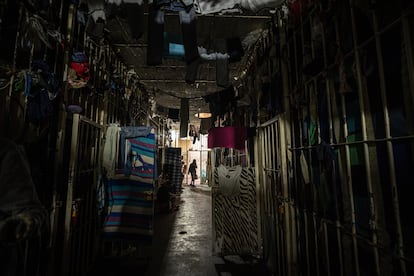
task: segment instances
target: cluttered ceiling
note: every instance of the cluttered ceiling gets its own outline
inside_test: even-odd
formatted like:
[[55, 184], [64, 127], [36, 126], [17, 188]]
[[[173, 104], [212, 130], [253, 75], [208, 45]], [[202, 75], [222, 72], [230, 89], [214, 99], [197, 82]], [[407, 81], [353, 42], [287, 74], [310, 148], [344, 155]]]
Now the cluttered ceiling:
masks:
[[[208, 112], [208, 105], [202, 97], [234, 86], [251, 58], [254, 47], [264, 30], [268, 29], [276, 8], [281, 6], [286, 1], [246, 1], [194, 0], [192, 8], [194, 15], [195, 27], [189, 31], [183, 28], [183, 18], [192, 12], [186, 9], [183, 15], [180, 9], [166, 8], [162, 9], [160, 24], [160, 14], [155, 14], [146, 5], [138, 6], [130, 6], [121, 10], [116, 4], [106, 11], [106, 19], [104, 33], [112, 46], [123, 60], [130, 70], [134, 71], [142, 84], [153, 91], [154, 99], [157, 104], [166, 108], [180, 109], [181, 99], [189, 99], [189, 123], [198, 119], [194, 115], [200, 112]], [[188, 41], [188, 31], [196, 36], [191, 39], [196, 41], [199, 57], [196, 61], [196, 68], [191, 69], [195, 74], [188, 80], [188, 69], [194, 62], [189, 62], [185, 54], [185, 45]], [[161, 27], [162, 39], [162, 59], [155, 62], [150, 62], [149, 54], [155, 52], [153, 43], [156, 29]], [[184, 3], [187, 1], [159, 1], [171, 3], [176, 2]], [[152, 20], [156, 20], [158, 24], [155, 28]]]

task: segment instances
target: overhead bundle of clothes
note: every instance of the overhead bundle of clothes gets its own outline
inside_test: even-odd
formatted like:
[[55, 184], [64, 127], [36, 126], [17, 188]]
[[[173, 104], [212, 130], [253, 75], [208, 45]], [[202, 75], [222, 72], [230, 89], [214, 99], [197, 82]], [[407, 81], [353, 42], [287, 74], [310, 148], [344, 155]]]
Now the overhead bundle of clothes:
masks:
[[252, 10], [250, 11], [256, 12], [264, 8], [275, 8], [280, 6], [286, 2], [285, 0], [194, 0], [194, 3], [197, 9], [197, 13], [203, 14], [220, 13], [224, 13], [241, 12], [241, 9]]
[[178, 13], [182, 31], [182, 38], [184, 49], [185, 61], [187, 65], [187, 70], [185, 78], [187, 83], [194, 83], [197, 75], [200, 58], [198, 51], [196, 24], [196, 12], [192, 1], [153, 0], [153, 3], [148, 5], [149, 14], [148, 17], [148, 32], [147, 65], [161, 65], [164, 51], [164, 20], [165, 10]]

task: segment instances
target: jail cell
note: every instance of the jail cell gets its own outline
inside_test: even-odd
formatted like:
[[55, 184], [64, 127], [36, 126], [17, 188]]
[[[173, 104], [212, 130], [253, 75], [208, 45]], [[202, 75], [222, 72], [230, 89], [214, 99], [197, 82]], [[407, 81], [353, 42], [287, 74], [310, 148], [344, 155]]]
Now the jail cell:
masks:
[[[291, 32], [285, 33], [289, 84], [289, 107], [291, 139], [288, 151], [292, 153], [289, 169], [289, 197], [295, 202], [296, 230], [292, 234], [296, 235], [297, 263], [291, 263], [300, 275], [409, 275], [413, 273], [413, 252], [407, 249], [412, 247], [410, 212], [404, 207], [409, 205], [408, 187], [413, 175], [413, 114], [411, 110], [414, 88], [412, 36], [413, 24], [413, 14], [399, 12], [403, 2], [394, 4], [380, 3], [374, 8], [365, 8], [352, 1], [343, 1], [341, 5], [341, 12], [322, 24], [319, 12], [323, 10], [323, 5], [301, 15], [299, 23]], [[345, 26], [351, 26], [352, 33], [343, 32]], [[279, 25], [283, 33], [283, 26]]]

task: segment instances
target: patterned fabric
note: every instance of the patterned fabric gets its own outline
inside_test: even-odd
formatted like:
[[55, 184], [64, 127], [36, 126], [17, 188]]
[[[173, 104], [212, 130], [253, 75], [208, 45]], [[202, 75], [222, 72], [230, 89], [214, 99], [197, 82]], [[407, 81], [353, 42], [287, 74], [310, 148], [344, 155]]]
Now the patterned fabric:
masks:
[[131, 163], [131, 173], [134, 175], [139, 175], [143, 177], [149, 178], [153, 178], [155, 174], [155, 143], [154, 136], [155, 135], [151, 134], [147, 137], [141, 137], [134, 139], [127, 139], [129, 143], [130, 149], [134, 158]]
[[122, 172], [108, 180], [109, 202], [109, 213], [105, 220], [104, 227], [104, 237], [108, 239], [115, 239], [135, 241], [139, 240], [146, 241], [151, 241], [153, 233], [153, 215], [154, 211], [153, 200], [153, 182], [152, 178], [148, 178], [135, 175], [125, 176]]
[[214, 246], [214, 254], [223, 256], [230, 255], [256, 254], [259, 252], [258, 243], [258, 231], [256, 207], [256, 191], [254, 170], [251, 168], [243, 168], [240, 177], [240, 195], [225, 196], [221, 193], [217, 186], [220, 186], [218, 170], [214, 170], [214, 183], [212, 191], [213, 193], [213, 229], [214, 233], [213, 235], [215, 243]]
[[117, 169], [115, 174], [108, 182], [108, 188], [109, 200], [108, 198], [109, 211], [104, 224], [104, 237], [108, 239], [151, 242], [153, 233], [153, 226], [154, 204], [153, 198], [154, 188], [154, 177], [156, 173], [156, 166], [155, 151], [156, 147], [154, 134], [150, 133], [146, 136], [126, 139], [128, 145], [128, 154], [131, 158], [130, 163], [130, 174], [126, 175], [124, 169]]
[[173, 192], [177, 193], [181, 191], [182, 181], [183, 179], [181, 159], [181, 148], [166, 148], [165, 153], [165, 159], [164, 168], [166, 173], [170, 176]]

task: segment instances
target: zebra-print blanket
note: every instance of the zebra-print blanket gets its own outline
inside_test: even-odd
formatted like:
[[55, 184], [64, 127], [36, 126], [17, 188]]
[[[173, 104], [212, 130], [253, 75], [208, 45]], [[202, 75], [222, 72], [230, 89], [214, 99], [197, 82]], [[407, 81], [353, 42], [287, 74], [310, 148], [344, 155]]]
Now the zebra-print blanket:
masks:
[[243, 168], [240, 175], [240, 193], [233, 196], [226, 196], [220, 193], [220, 186], [218, 172], [216, 168], [214, 171], [214, 185], [212, 190], [213, 200], [213, 237], [215, 242], [213, 252], [216, 255], [224, 256], [227, 255], [238, 255], [255, 254], [259, 252], [258, 247], [258, 231], [256, 207], [256, 190], [254, 168]]

